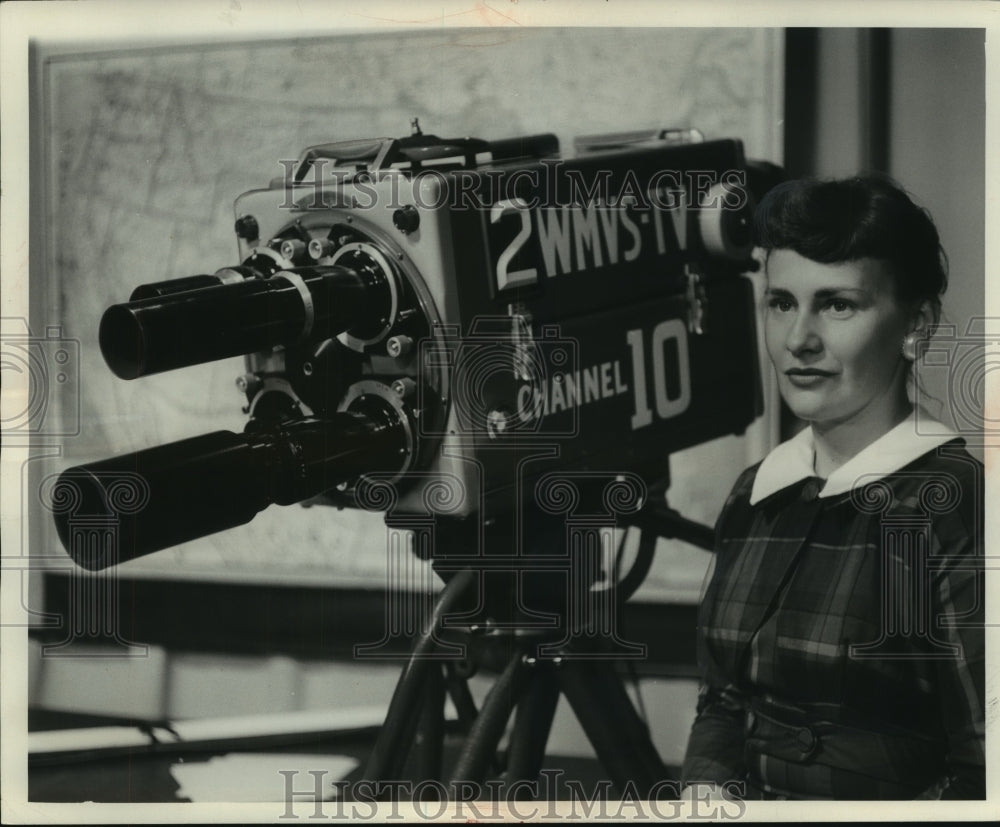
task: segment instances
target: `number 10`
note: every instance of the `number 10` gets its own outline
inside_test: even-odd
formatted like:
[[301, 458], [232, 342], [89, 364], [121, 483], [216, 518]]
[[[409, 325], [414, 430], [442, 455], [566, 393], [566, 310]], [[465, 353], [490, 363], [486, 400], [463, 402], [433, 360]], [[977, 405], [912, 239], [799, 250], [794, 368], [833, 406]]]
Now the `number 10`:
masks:
[[[660, 323], [653, 329], [651, 347], [656, 413], [660, 419], [667, 419], [680, 415], [689, 407], [691, 399], [690, 376], [686, 325], [679, 319], [670, 319]], [[642, 329], [634, 329], [627, 332], [627, 339], [632, 351], [633, 381], [635, 412], [631, 418], [631, 429], [635, 430], [653, 424], [653, 412], [649, 405], [646, 379], [644, 338]], [[679, 394], [673, 399], [668, 397], [665, 358], [665, 346], [668, 339], [673, 339], [676, 343], [678, 366]]]

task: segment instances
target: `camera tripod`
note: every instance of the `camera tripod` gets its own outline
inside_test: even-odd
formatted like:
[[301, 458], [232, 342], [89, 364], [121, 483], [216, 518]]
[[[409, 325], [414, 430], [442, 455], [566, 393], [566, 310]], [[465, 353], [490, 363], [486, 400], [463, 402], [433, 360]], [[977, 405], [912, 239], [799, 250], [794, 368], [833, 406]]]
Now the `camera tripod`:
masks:
[[[499, 591], [486, 586], [492, 573], [488, 565], [460, 567], [452, 557], [435, 560], [435, 569], [447, 581], [406, 662], [363, 776], [372, 783], [401, 779], [408, 768], [411, 779], [444, 781], [449, 796], [459, 800], [491, 778], [522, 798], [541, 774], [549, 736], [560, 695], [565, 697], [615, 789], [646, 797], [655, 783], [671, 779], [615, 667], [616, 661], [643, 656], [645, 648], [617, 638], [615, 625], [606, 622], [649, 573], [657, 537], [676, 537], [705, 548], [712, 548], [712, 529], [687, 520], [663, 504], [648, 504], [628, 520], [641, 531], [636, 560], [627, 575], [609, 591], [620, 599], [598, 603], [599, 611], [580, 612], [579, 590], [591, 590], [593, 561], [584, 552], [572, 567], [585, 573], [568, 592], [568, 605], [559, 606], [566, 623], [552, 629], [529, 621], [542, 615], [522, 611], [520, 618], [501, 625], [469, 621], [500, 605], [512, 606], [510, 593], [484, 607], [484, 593], [492, 597]], [[446, 779], [444, 775], [445, 698], [449, 696], [458, 714], [458, 726], [464, 737]], [[484, 663], [499, 673], [478, 711], [469, 689], [470, 661]], [[524, 584], [535, 576], [528, 557], [509, 582]], [[505, 753], [497, 750], [513, 716]], [[552, 582], [540, 574], [540, 592], [551, 590]], [[468, 610], [470, 596], [477, 591], [474, 610]], [[599, 530], [592, 526], [583, 533], [592, 535]]]

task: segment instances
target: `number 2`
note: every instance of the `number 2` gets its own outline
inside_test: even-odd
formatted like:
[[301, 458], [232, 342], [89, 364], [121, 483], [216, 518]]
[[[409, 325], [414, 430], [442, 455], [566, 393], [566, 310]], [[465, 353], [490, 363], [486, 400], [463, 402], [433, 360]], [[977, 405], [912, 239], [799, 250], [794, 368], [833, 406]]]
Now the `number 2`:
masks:
[[490, 222], [496, 224], [504, 214], [515, 212], [521, 216], [521, 228], [517, 235], [498, 257], [496, 267], [496, 282], [498, 291], [537, 282], [537, 270], [533, 267], [508, 272], [508, 267], [512, 259], [520, 250], [530, 237], [532, 228], [531, 221], [526, 202], [521, 198], [498, 201], [491, 207]]

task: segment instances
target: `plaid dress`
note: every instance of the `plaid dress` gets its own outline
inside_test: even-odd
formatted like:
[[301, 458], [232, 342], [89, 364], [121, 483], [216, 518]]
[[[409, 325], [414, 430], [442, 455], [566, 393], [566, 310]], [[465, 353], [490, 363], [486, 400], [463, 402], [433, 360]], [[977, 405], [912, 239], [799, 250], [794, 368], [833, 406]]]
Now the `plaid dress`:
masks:
[[703, 678], [697, 716], [690, 735], [683, 771], [684, 782], [744, 783], [747, 797], [816, 799], [984, 798], [983, 469], [958, 439], [947, 441], [889, 473], [860, 474], [850, 488], [832, 496], [819, 496], [825, 481], [808, 475], [750, 504], [759, 464], [741, 474], [718, 521], [715, 569], [699, 611], [698, 656]]

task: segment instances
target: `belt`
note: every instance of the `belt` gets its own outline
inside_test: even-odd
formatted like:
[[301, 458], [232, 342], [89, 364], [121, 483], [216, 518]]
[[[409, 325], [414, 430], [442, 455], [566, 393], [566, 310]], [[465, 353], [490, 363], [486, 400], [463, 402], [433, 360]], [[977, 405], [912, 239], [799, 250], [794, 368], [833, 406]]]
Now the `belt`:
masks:
[[812, 718], [802, 710], [777, 705], [762, 698], [752, 697], [746, 719], [745, 738], [746, 762], [748, 767], [757, 767], [757, 756], [763, 755], [802, 765], [815, 764], [844, 770], [919, 791], [942, 771], [944, 748], [929, 738], [892, 732], [870, 730]]

